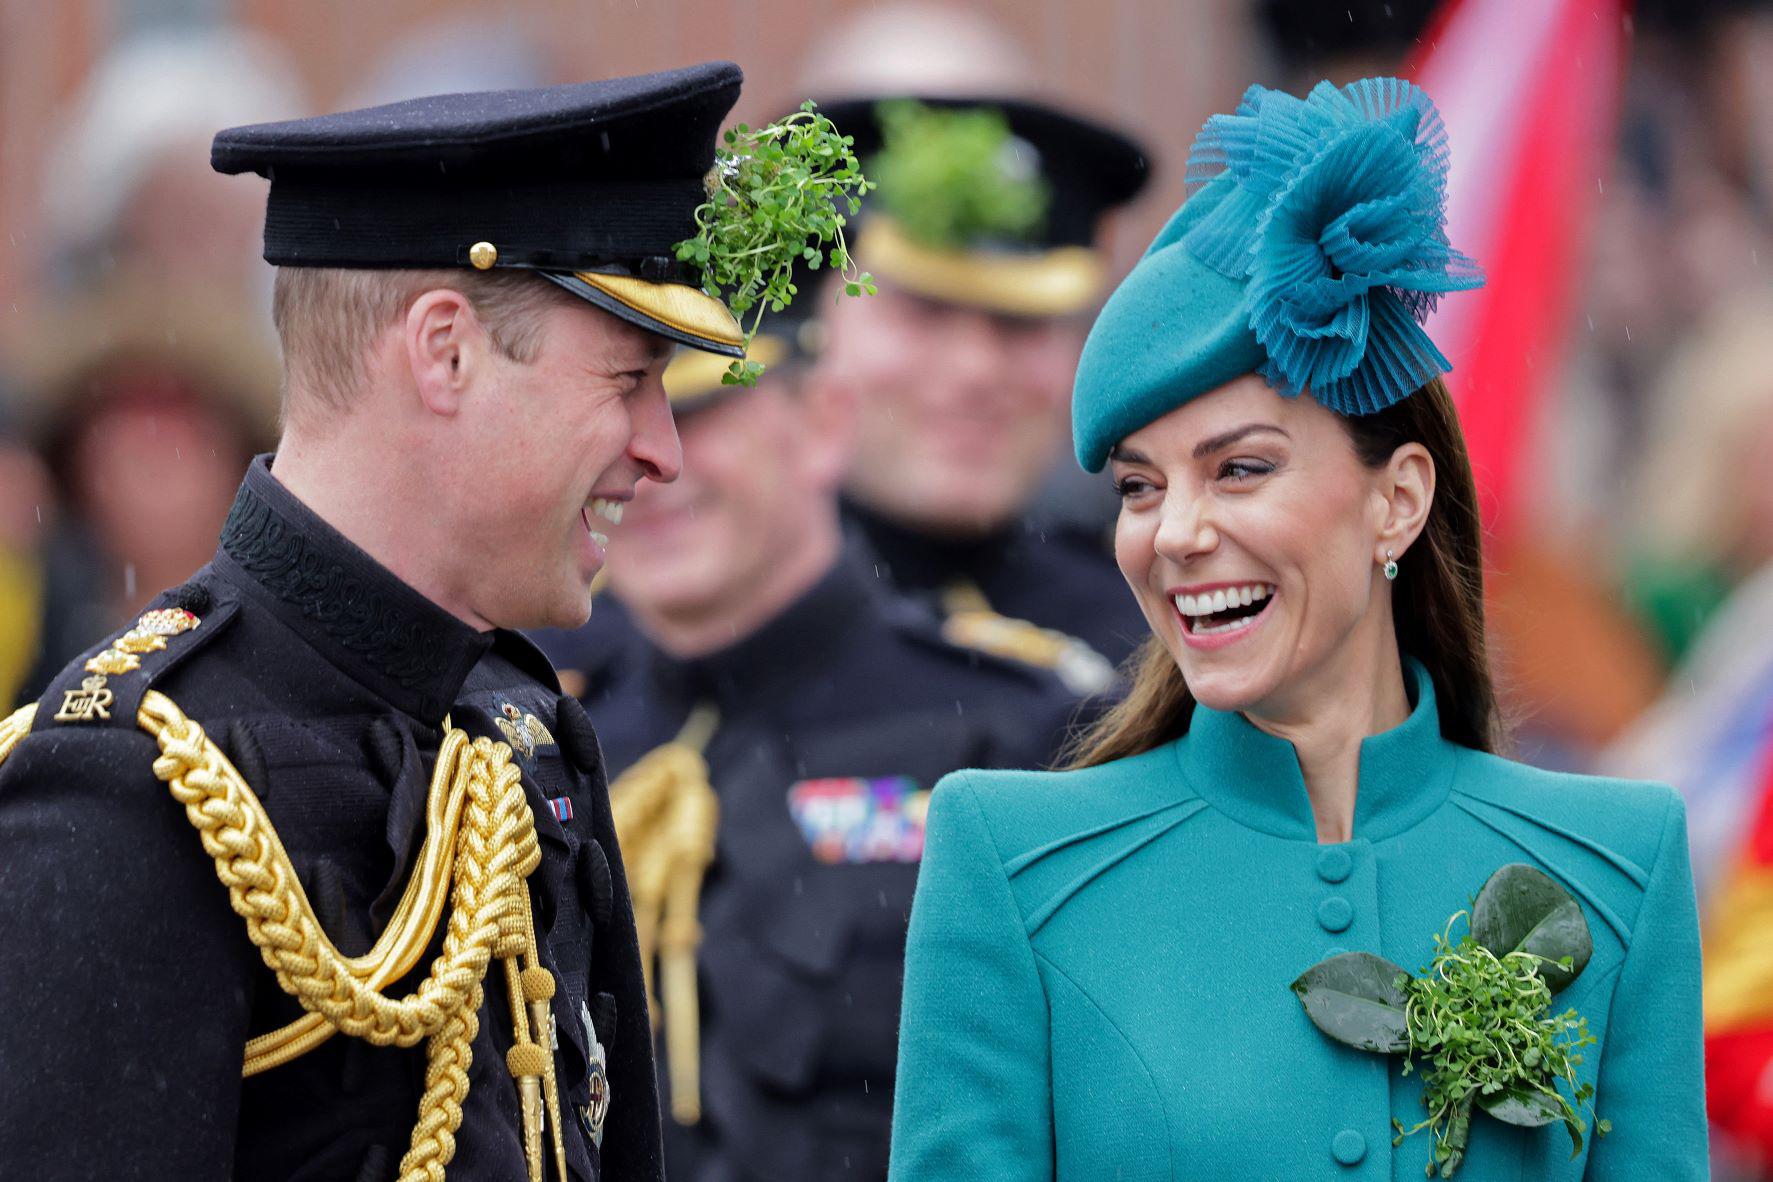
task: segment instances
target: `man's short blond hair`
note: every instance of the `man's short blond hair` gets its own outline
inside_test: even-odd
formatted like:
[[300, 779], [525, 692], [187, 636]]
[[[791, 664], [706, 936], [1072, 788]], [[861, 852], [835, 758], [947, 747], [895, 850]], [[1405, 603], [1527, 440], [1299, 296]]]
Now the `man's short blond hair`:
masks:
[[285, 266], [276, 271], [272, 316], [282, 345], [285, 374], [283, 413], [286, 422], [294, 415], [349, 409], [363, 387], [369, 349], [385, 330], [403, 318], [415, 300], [428, 291], [445, 288], [464, 293], [501, 354], [523, 365], [534, 361], [540, 350], [545, 313], [549, 308], [576, 297], [540, 277], [521, 270], [482, 272], [463, 270], [366, 270]]

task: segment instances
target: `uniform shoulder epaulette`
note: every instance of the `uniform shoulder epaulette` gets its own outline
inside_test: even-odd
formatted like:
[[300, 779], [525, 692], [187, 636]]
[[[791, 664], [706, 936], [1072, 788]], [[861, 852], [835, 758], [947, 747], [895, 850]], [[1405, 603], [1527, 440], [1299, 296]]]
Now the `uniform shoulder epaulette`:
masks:
[[236, 600], [216, 597], [194, 583], [164, 595], [132, 624], [71, 663], [51, 683], [38, 705], [33, 730], [56, 726], [107, 726], [134, 729], [143, 696], [168, 672], [188, 659], [229, 624], [239, 610]]
[[[1007, 674], [1036, 682], [1058, 681], [1067, 692], [1081, 696], [1097, 691], [1090, 686], [1081, 687], [1066, 676], [1072, 667], [1064, 661], [1059, 646], [1042, 641], [1034, 645], [1028, 630], [1037, 626], [991, 613], [984, 613], [1015, 628], [978, 627], [975, 622], [984, 618], [967, 615], [958, 625], [954, 621], [964, 613], [940, 614], [932, 603], [916, 597], [896, 597], [885, 605], [884, 614], [890, 626], [903, 637], [928, 650], [977, 666], [982, 664]], [[1113, 672], [1111, 666], [1106, 672], [1111, 682]], [[1062, 642], [1071, 638], [1058, 636]]]

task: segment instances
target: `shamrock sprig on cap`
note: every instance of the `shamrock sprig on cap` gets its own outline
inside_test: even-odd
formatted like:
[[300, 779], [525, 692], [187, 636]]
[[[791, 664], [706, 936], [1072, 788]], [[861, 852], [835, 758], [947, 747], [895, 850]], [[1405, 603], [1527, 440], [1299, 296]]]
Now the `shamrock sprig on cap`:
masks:
[[906, 98], [877, 104], [876, 111], [882, 134], [881, 149], [870, 158], [870, 169], [885, 185], [880, 199], [882, 210], [914, 240], [934, 249], [957, 250], [993, 240], [1017, 241], [1035, 232], [1045, 219], [1051, 196], [1029, 147], [1014, 136], [1003, 111], [988, 107], [935, 107]]
[[[810, 99], [796, 112], [758, 129], [742, 123], [725, 133], [708, 180], [709, 200], [696, 209], [697, 236], [676, 244], [676, 258], [702, 268], [704, 291], [723, 300], [740, 322], [752, 315], [744, 334], [749, 345], [766, 311], [782, 312], [798, 292], [793, 279], [798, 263], [817, 270], [823, 263], [842, 275], [844, 295], [857, 296], [876, 291], [873, 277], [858, 269], [848, 250], [843, 227], [861, 208], [861, 197], [875, 186], [862, 173], [853, 151], [853, 138], [841, 135]], [[722, 378], [723, 384], [752, 386], [765, 367], [754, 361], [735, 361]]]
[[[1486, 882], [1469, 912], [1457, 912], [1435, 938], [1433, 961], [1415, 977], [1385, 958], [1366, 952], [1345, 953], [1322, 961], [1291, 983], [1308, 1017], [1326, 1035], [1359, 1050], [1405, 1055], [1404, 1074], [1420, 1065], [1428, 1117], [1408, 1130], [1394, 1119], [1395, 1143], [1427, 1127], [1436, 1141], [1426, 1174], [1450, 1179], [1463, 1164], [1474, 1107], [1512, 1125], [1535, 1127], [1562, 1121], [1573, 1142], [1572, 1156], [1580, 1154], [1594, 1088], [1575, 1077], [1583, 1049], [1596, 1041], [1574, 1009], [1550, 1013], [1551, 996], [1576, 980], [1592, 956], [1592, 938], [1579, 904], [1547, 875], [1523, 863], [1504, 866]], [[1454, 942], [1452, 928], [1464, 917], [1469, 933]], [[1598, 1120], [1596, 1132], [1605, 1135], [1611, 1124]]]

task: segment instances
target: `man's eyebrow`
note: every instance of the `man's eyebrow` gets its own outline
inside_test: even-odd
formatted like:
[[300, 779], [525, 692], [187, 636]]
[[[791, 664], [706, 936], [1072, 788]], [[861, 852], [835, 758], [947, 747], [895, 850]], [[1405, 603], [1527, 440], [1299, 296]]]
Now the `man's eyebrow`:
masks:
[[1192, 452], [1193, 458], [1200, 459], [1226, 448], [1252, 434], [1264, 432], [1269, 432], [1290, 439], [1290, 435], [1283, 429], [1275, 425], [1264, 423], [1249, 423], [1227, 431], [1207, 439], [1196, 445]]
[[625, 341], [612, 343], [605, 355], [604, 362], [612, 372], [626, 372], [651, 368], [662, 360], [668, 360], [677, 347], [676, 343], [665, 337], [646, 332], [637, 344], [632, 345]]

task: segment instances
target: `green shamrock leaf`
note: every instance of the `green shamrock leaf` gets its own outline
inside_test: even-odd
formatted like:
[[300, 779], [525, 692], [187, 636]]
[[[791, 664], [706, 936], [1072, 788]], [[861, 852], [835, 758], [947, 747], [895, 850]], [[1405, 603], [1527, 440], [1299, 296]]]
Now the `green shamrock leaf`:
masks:
[[[709, 200], [694, 211], [699, 234], [675, 245], [676, 258], [701, 267], [705, 292], [724, 300], [737, 318], [752, 314], [744, 336], [748, 346], [766, 312], [784, 310], [797, 292], [793, 278], [796, 261], [816, 262], [827, 247], [830, 267], [841, 272], [845, 295], [874, 294], [875, 280], [857, 268], [848, 252], [844, 231], [848, 217], [860, 211], [862, 196], [875, 187], [862, 173], [852, 150], [852, 137], [841, 136], [810, 100], [796, 112], [759, 129], [740, 124], [725, 133], [708, 180]], [[734, 361], [722, 382], [753, 386], [764, 367], [755, 362]]]

